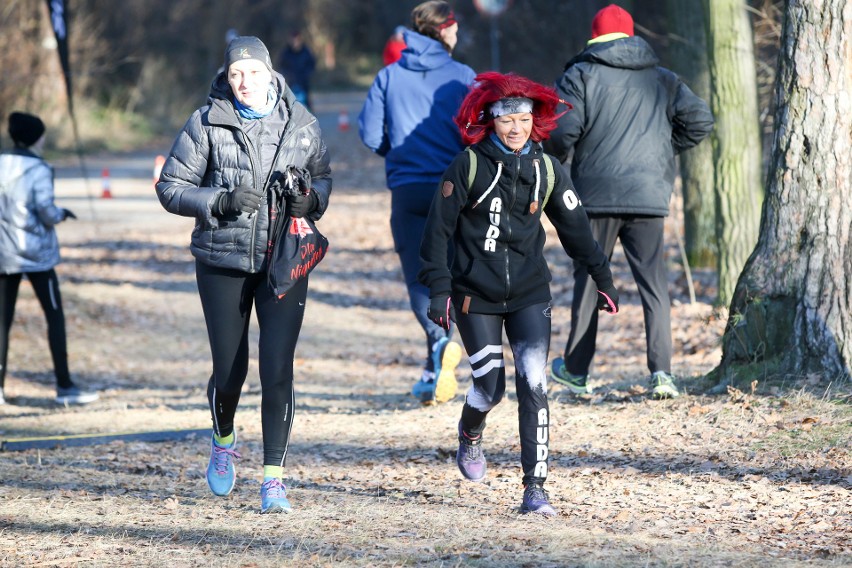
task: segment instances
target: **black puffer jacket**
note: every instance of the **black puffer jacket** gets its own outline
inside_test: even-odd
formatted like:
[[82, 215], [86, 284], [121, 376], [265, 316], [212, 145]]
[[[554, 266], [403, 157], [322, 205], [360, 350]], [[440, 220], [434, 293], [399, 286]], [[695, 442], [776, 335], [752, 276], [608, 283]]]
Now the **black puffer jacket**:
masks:
[[[327, 206], [332, 187], [328, 153], [316, 119], [293, 95], [279, 74], [273, 72], [273, 81], [281, 97], [270, 115], [261, 119], [259, 143], [245, 132], [231, 100], [230, 88], [223, 73], [214, 80], [207, 105], [194, 112], [175, 141], [155, 189], [163, 207], [171, 213], [196, 218], [191, 240], [191, 252], [199, 260], [210, 265], [253, 273], [265, 271], [270, 228], [270, 207], [274, 198], [268, 190], [290, 164], [307, 169], [312, 175], [312, 186], [319, 198], [319, 207], [310, 217], [318, 220]], [[241, 180], [249, 179], [255, 188], [263, 188], [268, 203], [255, 214], [214, 216], [211, 209], [219, 194], [239, 186]], [[270, 171], [262, 171], [262, 147], [279, 147]]]
[[707, 103], [694, 94], [673, 72], [658, 66], [658, 59], [650, 46], [641, 38], [633, 36], [589, 46], [568, 63], [563, 75], [555, 84], [560, 97], [572, 104], [575, 108], [563, 115], [545, 148], [563, 162], [574, 148], [571, 176], [587, 211], [593, 214], [636, 214], [667, 216], [675, 173], [674, 154], [696, 145], [712, 131], [713, 118]]
[[[471, 313], [504, 313], [551, 300], [549, 285], [551, 276], [543, 255], [545, 232], [541, 222], [541, 206], [548, 188], [541, 144], [534, 143], [529, 154], [519, 156], [506, 153], [488, 138], [471, 148], [478, 155], [476, 175], [472, 188], [467, 187], [470, 161], [467, 151], [459, 154], [444, 173], [440, 187], [432, 203], [421, 247], [422, 268], [419, 278], [433, 296], [452, 293], [453, 304], [458, 310], [467, 304]], [[552, 158], [555, 180], [554, 187], [544, 211], [554, 226], [563, 247], [572, 258], [585, 265], [599, 288], [608, 288], [613, 282], [607, 258], [592, 236], [587, 216], [574, 191], [569, 177], [556, 160]], [[451, 270], [447, 268], [447, 243], [452, 239], [455, 258]], [[539, 187], [538, 206], [533, 213], [530, 206], [536, 201], [535, 186]]]

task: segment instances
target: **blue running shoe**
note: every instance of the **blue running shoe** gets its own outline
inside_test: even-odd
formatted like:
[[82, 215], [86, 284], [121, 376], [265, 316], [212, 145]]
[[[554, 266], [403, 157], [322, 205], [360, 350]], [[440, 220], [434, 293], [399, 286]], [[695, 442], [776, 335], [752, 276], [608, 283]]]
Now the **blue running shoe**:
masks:
[[435, 403], [435, 395], [436, 383], [434, 373], [424, 370], [420, 379], [412, 386], [411, 394], [420, 401], [423, 405], [431, 405]]
[[265, 477], [260, 489], [261, 501], [261, 513], [289, 513], [292, 509], [290, 502], [286, 497], [286, 487], [279, 478], [272, 477]]
[[481, 447], [482, 435], [472, 439], [463, 432], [461, 420], [458, 425], [458, 433], [459, 445], [456, 458], [459, 470], [466, 479], [477, 482], [481, 481], [485, 478], [487, 465], [486, 459]]
[[233, 488], [235, 483], [235, 471], [234, 460], [241, 457], [239, 453], [235, 451], [236, 443], [236, 432], [234, 432], [234, 441], [228, 446], [220, 446], [213, 438], [211, 442], [211, 453], [209, 462], [206, 473], [207, 482], [213, 494], [220, 496], [225, 496], [229, 495]]
[[525, 487], [521, 509], [521, 512], [525, 514], [530, 513], [538, 514], [546, 516], [556, 516], [558, 512], [550, 505], [547, 493], [539, 483], [530, 483]]
[[447, 338], [442, 338], [435, 343], [432, 347], [432, 354], [433, 366], [436, 379], [434, 401], [438, 403], [443, 403], [449, 401], [456, 395], [458, 384], [455, 374], [455, 370], [461, 360], [462, 354], [461, 346], [457, 343], [451, 341]]
[[552, 379], [559, 384], [566, 387], [575, 394], [591, 394], [592, 390], [587, 384], [588, 375], [574, 375], [568, 372], [565, 366], [563, 358], [560, 357], [553, 360], [550, 372]]

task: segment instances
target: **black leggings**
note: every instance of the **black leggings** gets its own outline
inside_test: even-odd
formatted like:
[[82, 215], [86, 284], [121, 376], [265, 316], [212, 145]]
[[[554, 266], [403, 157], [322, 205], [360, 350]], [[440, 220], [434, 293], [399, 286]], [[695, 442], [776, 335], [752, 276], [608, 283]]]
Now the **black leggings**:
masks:
[[502, 345], [502, 330], [504, 325], [515, 362], [515, 379], [518, 402], [519, 433], [521, 445], [521, 458], [524, 485], [533, 482], [544, 482], [547, 476], [549, 445], [549, 409], [546, 392], [546, 369], [551, 333], [551, 306], [549, 302], [532, 305], [510, 313], [493, 315], [457, 313], [457, 327], [468, 354], [472, 372], [473, 384], [467, 393], [461, 419], [465, 432], [475, 436], [483, 432], [487, 413], [501, 401], [505, 392], [506, 382]]
[[[47, 324], [48, 340], [58, 386], [65, 389], [72, 385], [69, 372], [67, 356], [67, 341], [65, 323], [58, 280], [54, 269], [41, 272], [30, 272], [25, 274], [33, 287], [37, 298], [44, 312]], [[10, 330], [13, 323], [16, 301], [23, 273], [0, 275], [0, 335], [0, 388], [4, 388], [7, 363]]]
[[307, 278], [301, 280], [280, 300], [269, 291], [266, 273], [252, 274], [237, 270], [218, 268], [196, 261], [196, 275], [201, 302], [206, 321], [213, 364], [213, 371], [208, 386], [208, 395], [215, 433], [227, 437], [234, 429], [234, 418], [248, 370], [249, 355], [248, 332], [253, 302], [256, 308], [259, 327], [259, 371], [262, 394], [261, 412], [264, 452], [264, 465], [284, 466], [294, 412], [293, 364], [296, 346], [304, 315], [308, 284]]

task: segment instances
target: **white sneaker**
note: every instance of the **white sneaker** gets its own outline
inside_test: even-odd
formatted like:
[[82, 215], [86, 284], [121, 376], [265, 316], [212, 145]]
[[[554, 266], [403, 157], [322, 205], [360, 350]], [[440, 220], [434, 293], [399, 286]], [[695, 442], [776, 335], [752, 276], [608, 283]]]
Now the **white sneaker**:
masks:
[[57, 388], [57, 395], [55, 399], [56, 403], [61, 404], [87, 404], [99, 399], [99, 395], [97, 392], [89, 391], [84, 391], [75, 385], [68, 388]]

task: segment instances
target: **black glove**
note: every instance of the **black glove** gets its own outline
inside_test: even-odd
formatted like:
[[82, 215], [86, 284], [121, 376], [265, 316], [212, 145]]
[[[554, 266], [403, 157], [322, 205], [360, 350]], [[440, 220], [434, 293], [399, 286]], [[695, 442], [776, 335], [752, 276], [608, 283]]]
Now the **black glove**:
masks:
[[611, 284], [610, 284], [602, 289], [597, 290], [597, 309], [605, 311], [611, 314], [617, 314], [619, 307], [619, 297], [617, 289]]
[[286, 195], [300, 194], [307, 195], [311, 188], [311, 173], [306, 169], [295, 166], [288, 166], [284, 172], [283, 178], [287, 188]]
[[319, 204], [319, 198], [314, 190], [310, 190], [308, 194], [290, 195], [287, 198], [287, 215], [296, 218], [301, 218], [316, 210]]
[[70, 210], [66, 208], [62, 208], [63, 216], [62, 221], [69, 219], [77, 219], [77, 216]]
[[260, 205], [263, 197], [263, 193], [250, 186], [241, 185], [232, 190], [220, 194], [213, 208], [213, 212], [218, 215], [237, 214], [241, 212], [252, 213], [256, 211]]
[[455, 311], [450, 298], [448, 295], [438, 295], [430, 298], [430, 304], [427, 314], [429, 319], [446, 330], [450, 330], [451, 321], [454, 322], [456, 318]]

